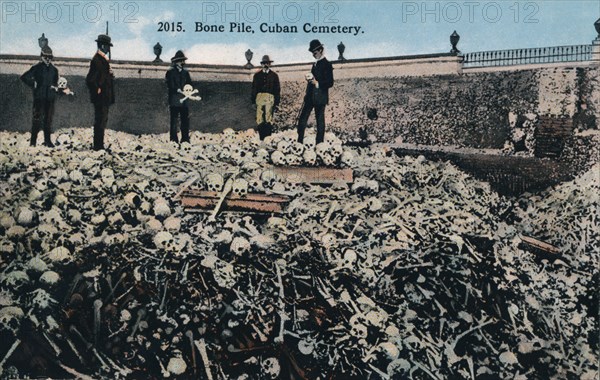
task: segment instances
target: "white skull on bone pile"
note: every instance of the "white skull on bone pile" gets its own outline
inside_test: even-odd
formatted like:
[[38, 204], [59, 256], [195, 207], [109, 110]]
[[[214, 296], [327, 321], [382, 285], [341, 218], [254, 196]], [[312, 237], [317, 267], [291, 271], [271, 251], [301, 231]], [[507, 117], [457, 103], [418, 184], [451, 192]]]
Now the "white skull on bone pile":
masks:
[[277, 181], [277, 177], [273, 171], [269, 170], [264, 170], [261, 174], [262, 185], [264, 189], [270, 189], [274, 186]]
[[267, 162], [269, 157], [269, 154], [267, 150], [262, 148], [258, 150], [257, 150], [255, 154], [256, 160], [259, 162]]
[[162, 249], [169, 250], [173, 248], [174, 246], [174, 239], [173, 235], [169, 232], [165, 231], [159, 231], [155, 236], [153, 240], [154, 243], [157, 248]]
[[352, 151], [350, 150], [344, 150], [340, 158], [341, 163], [343, 167], [351, 167], [355, 164], [354, 155]]
[[285, 155], [282, 151], [276, 150], [271, 155], [271, 159], [274, 165], [283, 166], [287, 164]]
[[254, 192], [260, 192], [264, 191], [263, 185], [260, 176], [252, 176], [248, 181], [248, 189]]
[[231, 158], [238, 162], [246, 162], [251, 159], [253, 155], [252, 152], [245, 149], [240, 146], [236, 146], [232, 151], [231, 154]]
[[370, 197], [367, 201], [368, 210], [371, 212], [375, 212], [380, 211], [383, 207], [383, 205], [380, 199], [375, 197]]
[[243, 255], [245, 253], [250, 251], [251, 246], [250, 242], [246, 239], [242, 237], [235, 237], [231, 243], [230, 248], [231, 252], [232, 252], [239, 256]]
[[242, 197], [248, 194], [248, 188], [249, 184], [248, 183], [245, 179], [239, 178], [233, 182], [232, 190], [233, 194]]
[[363, 339], [367, 337], [368, 333], [368, 330], [366, 326], [366, 319], [364, 315], [357, 313], [350, 318], [349, 323], [351, 328], [350, 333], [353, 336], [359, 339]]
[[355, 265], [358, 257], [356, 252], [352, 249], [346, 249], [344, 252], [341, 267], [349, 269], [354, 268]]
[[206, 187], [208, 191], [219, 192], [221, 192], [223, 188], [224, 181], [222, 175], [218, 173], [212, 173], [208, 174], [205, 181], [206, 183]]
[[0, 331], [11, 331], [12, 335], [16, 337], [20, 329], [22, 319], [25, 315], [22, 309], [18, 307], [14, 306], [7, 306], [0, 309]]
[[303, 154], [303, 159], [306, 164], [312, 166], [316, 165], [317, 161], [317, 155], [313, 149], [306, 149]]
[[314, 135], [309, 135], [305, 137], [303, 141], [303, 145], [304, 145], [306, 150], [311, 150], [315, 149], [316, 145], [316, 136]]
[[343, 152], [343, 148], [341, 143], [336, 143], [334, 144], [330, 144], [330, 151], [331, 153], [336, 159], [341, 156]]
[[302, 162], [302, 157], [294, 154], [289, 154], [285, 156], [285, 160], [289, 166], [299, 166]]
[[290, 153], [292, 148], [292, 144], [284, 139], [277, 144], [277, 150], [281, 152], [285, 155]]
[[225, 145], [221, 147], [221, 148], [218, 155], [219, 159], [226, 160], [231, 158], [231, 156], [232, 150], [230, 146], [226, 145]]
[[279, 363], [278, 359], [274, 357], [270, 357], [262, 361], [261, 365], [262, 365], [263, 370], [267, 375], [268, 377], [272, 379], [276, 379], [279, 375], [281, 371], [280, 363]]
[[305, 148], [304, 144], [297, 142], [293, 142], [291, 146], [290, 153], [291, 153], [297, 156], [302, 156], [304, 152]]

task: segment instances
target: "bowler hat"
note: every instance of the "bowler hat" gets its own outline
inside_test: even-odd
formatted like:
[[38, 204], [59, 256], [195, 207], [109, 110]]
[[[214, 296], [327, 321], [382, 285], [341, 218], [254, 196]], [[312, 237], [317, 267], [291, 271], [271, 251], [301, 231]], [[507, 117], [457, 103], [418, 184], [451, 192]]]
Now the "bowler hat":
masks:
[[111, 46], [113, 46], [113, 44], [111, 42], [111, 37], [108, 37], [110, 36], [104, 34], [100, 34], [95, 42]]
[[312, 53], [318, 49], [323, 47], [323, 46], [318, 39], [315, 39], [310, 42], [310, 45], [308, 50]]
[[44, 46], [41, 51], [41, 54], [39, 54], [43, 57], [46, 57], [53, 58], [53, 53], [52, 49], [48, 46]]
[[176, 62], [180, 61], [184, 61], [188, 59], [181, 50], [178, 50], [175, 54], [175, 56], [171, 58], [171, 62], [175, 63]]
[[270, 63], [274, 62], [270, 59], [269, 55], [264, 55], [262, 58], [261, 62], [259, 63], [263, 64], [266, 63]]

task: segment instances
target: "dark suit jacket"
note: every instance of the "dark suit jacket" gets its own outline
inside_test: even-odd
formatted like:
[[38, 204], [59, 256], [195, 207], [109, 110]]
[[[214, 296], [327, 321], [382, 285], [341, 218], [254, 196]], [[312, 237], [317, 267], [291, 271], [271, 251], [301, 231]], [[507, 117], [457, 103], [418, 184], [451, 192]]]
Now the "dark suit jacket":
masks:
[[168, 98], [169, 106], [176, 107], [187, 107], [187, 101], [181, 104], [180, 100], [184, 96], [176, 91], [179, 89], [183, 90], [183, 87], [187, 84], [192, 84], [191, 78], [189, 72], [184, 69], [180, 72], [173, 66], [167, 71], [165, 76], [168, 89]]
[[311, 72], [315, 78], [319, 83], [319, 88], [317, 88], [309, 82], [307, 86], [306, 93], [307, 100], [312, 101], [314, 105], [327, 105], [329, 100], [328, 94], [328, 90], [334, 85], [333, 70], [332, 64], [325, 58], [322, 58], [313, 65]]
[[51, 64], [48, 66], [42, 62], [32, 66], [32, 67], [20, 77], [23, 82], [33, 89], [33, 94], [34, 100], [43, 100], [52, 101], [56, 98], [57, 92], [50, 86], [57, 86], [59, 76], [57, 68]]
[[[86, 78], [86, 83], [90, 93], [90, 99], [92, 103], [100, 103], [104, 105], [110, 105], [115, 103], [114, 84], [114, 78], [110, 71], [110, 66], [108, 61], [97, 52], [96, 55], [92, 58], [89, 71]], [[101, 94], [97, 93], [99, 87], [101, 90]]]
[[258, 93], [268, 93], [274, 95], [274, 104], [275, 106], [279, 105], [280, 101], [280, 83], [278, 75], [272, 69], [266, 74], [262, 69], [255, 73], [253, 77], [252, 90], [251, 97], [251, 101], [254, 105]]

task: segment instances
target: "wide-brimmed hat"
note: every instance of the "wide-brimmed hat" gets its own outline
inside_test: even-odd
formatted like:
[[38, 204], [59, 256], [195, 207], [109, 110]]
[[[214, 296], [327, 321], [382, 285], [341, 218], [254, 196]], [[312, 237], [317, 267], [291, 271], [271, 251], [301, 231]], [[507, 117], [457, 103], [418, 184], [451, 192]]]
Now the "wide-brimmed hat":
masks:
[[41, 51], [41, 52], [40, 56], [43, 57], [53, 58], [53, 53], [52, 49], [48, 46], [44, 46]]
[[183, 52], [184, 51], [178, 50], [175, 54], [171, 59], [172, 64], [173, 63], [181, 61], [184, 61], [188, 59]]
[[308, 49], [311, 53], [317, 50], [318, 49], [324, 47], [318, 39], [315, 39], [310, 42], [309, 49]]
[[104, 44], [106, 45], [113, 46], [113, 44], [111, 42], [111, 37], [107, 35], [101, 33], [95, 41], [98, 43]]
[[266, 63], [270, 63], [274, 62], [270, 59], [269, 55], [264, 55], [262, 58], [261, 62], [259, 63], [263, 64]]

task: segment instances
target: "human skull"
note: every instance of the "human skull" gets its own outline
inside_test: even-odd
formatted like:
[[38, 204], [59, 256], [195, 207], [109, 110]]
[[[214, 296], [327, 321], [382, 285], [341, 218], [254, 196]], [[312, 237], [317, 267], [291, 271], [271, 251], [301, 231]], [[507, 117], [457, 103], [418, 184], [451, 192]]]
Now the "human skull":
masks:
[[271, 155], [271, 159], [273, 163], [273, 164], [281, 166], [286, 165], [286, 160], [285, 155], [282, 151], [276, 150]]
[[381, 210], [383, 206], [383, 205], [380, 199], [375, 197], [370, 197], [367, 201], [368, 210], [372, 212], [376, 212]]
[[193, 90], [194, 92], [193, 86], [189, 84], [186, 84], [183, 88], [183, 92], [186, 97], [189, 97], [193, 95]]
[[103, 168], [101, 171], [101, 179], [104, 185], [108, 186], [112, 186], [115, 180], [114, 173], [112, 169], [110, 168]]
[[71, 181], [77, 184], [82, 183], [83, 181], [83, 174], [80, 170], [74, 169], [76, 170], [72, 170], [69, 174]]
[[170, 357], [167, 367], [168, 372], [174, 375], [180, 375], [184, 373], [187, 369], [187, 365], [186, 363], [182, 357], [182, 353], [178, 350], [174, 350], [174, 357]]
[[169, 232], [165, 231], [159, 231], [155, 236], [153, 240], [154, 243], [157, 248], [162, 249], [169, 249], [173, 247], [174, 243], [174, 239], [173, 235]]
[[289, 166], [299, 166], [302, 162], [302, 157], [294, 154], [289, 154], [285, 156], [285, 160]]
[[299, 156], [302, 156], [304, 152], [305, 148], [304, 144], [298, 142], [294, 142], [293, 144], [292, 142], [291, 148], [290, 150], [292, 154]]
[[305, 149], [310, 150], [315, 149], [316, 145], [316, 136], [314, 135], [309, 135], [304, 138], [303, 143], [305, 145]]
[[248, 189], [254, 192], [261, 192], [264, 190], [262, 182], [260, 176], [256, 176], [251, 178], [248, 180]]
[[206, 184], [207, 190], [215, 192], [221, 192], [223, 188], [223, 178], [221, 174], [217, 173], [211, 173], [207, 175], [206, 180]]
[[283, 140], [277, 144], [277, 150], [283, 153], [284, 155], [290, 153], [292, 148], [292, 144], [289, 141]]
[[248, 188], [249, 186], [248, 181], [244, 180], [246, 179], [239, 178], [233, 182], [232, 190], [233, 194], [237, 195], [237, 196], [241, 197], [245, 196], [248, 192]]
[[237, 161], [245, 162], [252, 158], [252, 152], [248, 151], [240, 146], [236, 146], [232, 151], [231, 156], [231, 158]]
[[271, 379], [274, 379], [278, 377], [281, 371], [280, 364], [277, 358], [273, 357], [271, 357], [266, 359], [261, 363], [264, 371]]
[[261, 162], [265, 162], [268, 160], [269, 156], [268, 150], [260, 148], [262, 149], [257, 150], [255, 154], [256, 159]]
[[153, 209], [155, 216], [160, 217], [167, 217], [171, 215], [171, 210], [169, 204], [167, 200], [159, 197], [154, 201], [154, 205]]
[[48, 292], [43, 289], [35, 289], [31, 294], [31, 306], [35, 309], [40, 310], [47, 309], [58, 302], [52, 298]]
[[277, 181], [277, 178], [274, 172], [270, 170], [266, 170], [261, 173], [261, 179], [263, 188], [267, 189], [271, 189]]
[[20, 329], [21, 321], [25, 314], [21, 308], [14, 306], [7, 306], [0, 309], [0, 330], [10, 331], [15, 337]]
[[365, 323], [366, 321], [363, 315], [357, 313], [351, 317], [349, 323], [351, 327], [350, 334], [355, 337], [359, 339], [363, 339], [367, 337], [368, 331]]
[[303, 156], [304, 162], [308, 165], [312, 165], [310, 166], [316, 165], [317, 161], [317, 156], [314, 150], [312, 149], [306, 149], [303, 154]]
[[340, 158], [342, 166], [347, 167], [352, 167], [354, 163], [354, 154], [349, 150], [344, 150]]
[[357, 260], [357, 252], [351, 249], [347, 249], [343, 254], [342, 267], [347, 268], [353, 268]]
[[219, 152], [218, 157], [223, 160], [227, 160], [227, 159], [231, 158], [232, 150], [228, 145], [225, 145], [221, 147]]
[[246, 239], [242, 237], [235, 237], [232, 242], [230, 246], [230, 250], [234, 253], [239, 256], [250, 250], [251, 246], [250, 242]]
[[341, 156], [343, 152], [342, 144], [340, 143], [336, 143], [334, 144], [330, 144], [330, 151], [332, 155], [336, 158]]
[[67, 87], [67, 79], [63, 77], [60, 77], [58, 80], [58, 88], [61, 89], [66, 89]]

